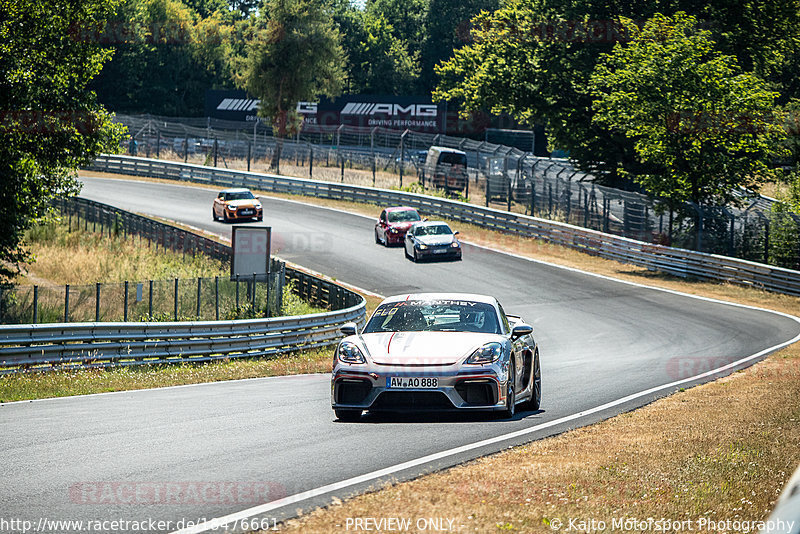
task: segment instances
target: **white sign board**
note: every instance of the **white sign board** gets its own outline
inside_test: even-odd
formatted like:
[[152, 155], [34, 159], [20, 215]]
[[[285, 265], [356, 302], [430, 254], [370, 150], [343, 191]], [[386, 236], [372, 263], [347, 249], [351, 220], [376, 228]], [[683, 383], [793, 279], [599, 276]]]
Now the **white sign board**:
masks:
[[257, 281], [264, 281], [269, 270], [271, 237], [271, 227], [255, 226], [232, 226], [232, 244], [231, 279], [252, 280], [254, 273]]

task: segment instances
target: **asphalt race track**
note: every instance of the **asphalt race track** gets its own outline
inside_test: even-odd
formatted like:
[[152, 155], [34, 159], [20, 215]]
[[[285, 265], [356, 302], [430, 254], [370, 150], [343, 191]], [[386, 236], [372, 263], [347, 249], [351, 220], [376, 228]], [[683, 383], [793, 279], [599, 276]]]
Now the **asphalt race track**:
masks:
[[[3, 452], [3, 483], [0, 489], [1, 516], [39, 523], [40, 519], [171, 521], [162, 531], [186, 526], [177, 522], [224, 516], [310, 490], [308, 497], [291, 498], [256, 510], [261, 517], [279, 519], [375, 485], [380, 480], [403, 479], [623, 412], [708, 377], [676, 383], [791, 341], [800, 333], [800, 324], [789, 317], [619, 282], [465, 245], [463, 261], [415, 264], [405, 259], [401, 248], [388, 249], [374, 244], [372, 219], [294, 202], [263, 198], [265, 224], [273, 227], [273, 250], [279, 257], [382, 295], [422, 291], [463, 291], [496, 295], [508, 313], [522, 315], [533, 327], [541, 351], [543, 398], [540, 412], [523, 412], [510, 421], [471, 416], [363, 417], [361, 423], [337, 423], [329, 404], [329, 376], [280, 377], [0, 405], [0, 446]], [[159, 216], [230, 237], [230, 225], [211, 221], [211, 204], [216, 191], [202, 188], [86, 177], [82, 196], [136, 212]], [[381, 470], [383, 476], [354, 478]], [[510, 439], [490, 439], [516, 432]]]

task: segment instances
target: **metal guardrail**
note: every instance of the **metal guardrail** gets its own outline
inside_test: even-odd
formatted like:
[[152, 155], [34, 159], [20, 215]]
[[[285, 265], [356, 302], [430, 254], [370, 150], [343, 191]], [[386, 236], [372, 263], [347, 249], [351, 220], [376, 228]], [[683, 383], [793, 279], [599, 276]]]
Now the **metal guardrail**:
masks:
[[222, 169], [134, 157], [113, 155], [99, 157], [90, 168], [97, 171], [193, 182], [217, 186], [236, 186], [274, 192], [385, 205], [409, 205], [424, 211], [426, 215], [441, 217], [482, 227], [544, 240], [593, 255], [668, 273], [676, 276], [729, 282], [757, 287], [770, 291], [800, 296], [800, 272], [794, 270], [733, 258], [648, 243], [567, 224], [431, 196], [398, 191], [272, 175]]
[[[61, 323], [14, 325], [0, 325], [0, 375], [28, 370], [209, 361], [221, 359], [275, 355], [281, 353], [327, 346], [337, 343], [341, 336], [337, 328], [343, 323], [352, 321], [364, 325], [366, 312], [366, 302], [362, 296], [332, 282], [286, 266], [286, 278], [294, 282], [294, 289], [301, 297], [314, 304], [332, 308], [330, 312], [301, 316], [226, 321], [77, 323]], [[162, 246], [179, 245], [226, 259], [230, 258], [230, 247], [211, 239], [99, 203], [81, 200], [81, 204], [95, 213], [113, 215], [121, 227], [132, 233], [138, 230], [153, 237], [172, 235]], [[160, 226], [168, 227], [169, 233], [159, 232]]]

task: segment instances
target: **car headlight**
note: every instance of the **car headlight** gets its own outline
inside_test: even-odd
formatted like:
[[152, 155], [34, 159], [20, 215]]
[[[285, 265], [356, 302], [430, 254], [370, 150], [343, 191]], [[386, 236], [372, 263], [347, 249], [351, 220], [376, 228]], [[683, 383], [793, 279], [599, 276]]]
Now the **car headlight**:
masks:
[[261, 208], [262, 210], [262, 207], [260, 203], [256, 203], [258, 204], [255, 204], [255, 208], [260, 210]]
[[454, 248], [458, 248], [460, 247], [460, 243], [456, 241], [455, 241], [450, 245]]
[[353, 364], [360, 364], [367, 363], [362, 353], [356, 344], [344, 340], [339, 346], [338, 351], [338, 359], [344, 363]]
[[227, 205], [229, 206], [226, 206], [228, 210], [235, 211], [236, 209], [236, 207], [231, 205]]
[[420, 243], [418, 243], [417, 246], [420, 250], [423, 250], [428, 248], [427, 245]]
[[475, 364], [480, 365], [495, 362], [503, 353], [503, 345], [498, 342], [490, 342], [475, 350], [465, 362], [467, 364]]

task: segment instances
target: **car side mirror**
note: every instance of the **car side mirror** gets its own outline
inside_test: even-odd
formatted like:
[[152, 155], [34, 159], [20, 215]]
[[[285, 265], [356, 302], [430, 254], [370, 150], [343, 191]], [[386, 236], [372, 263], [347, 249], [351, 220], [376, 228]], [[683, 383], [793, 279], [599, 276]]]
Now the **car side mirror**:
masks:
[[513, 328], [511, 336], [513, 340], [514, 339], [533, 333], [533, 326], [523, 323], [515, 325]]
[[454, 235], [459, 235], [460, 232], [458, 231], [454, 231]]
[[340, 327], [340, 331], [343, 335], [348, 336], [355, 335], [357, 332], [357, 324], [353, 322], [349, 322], [344, 324]]

